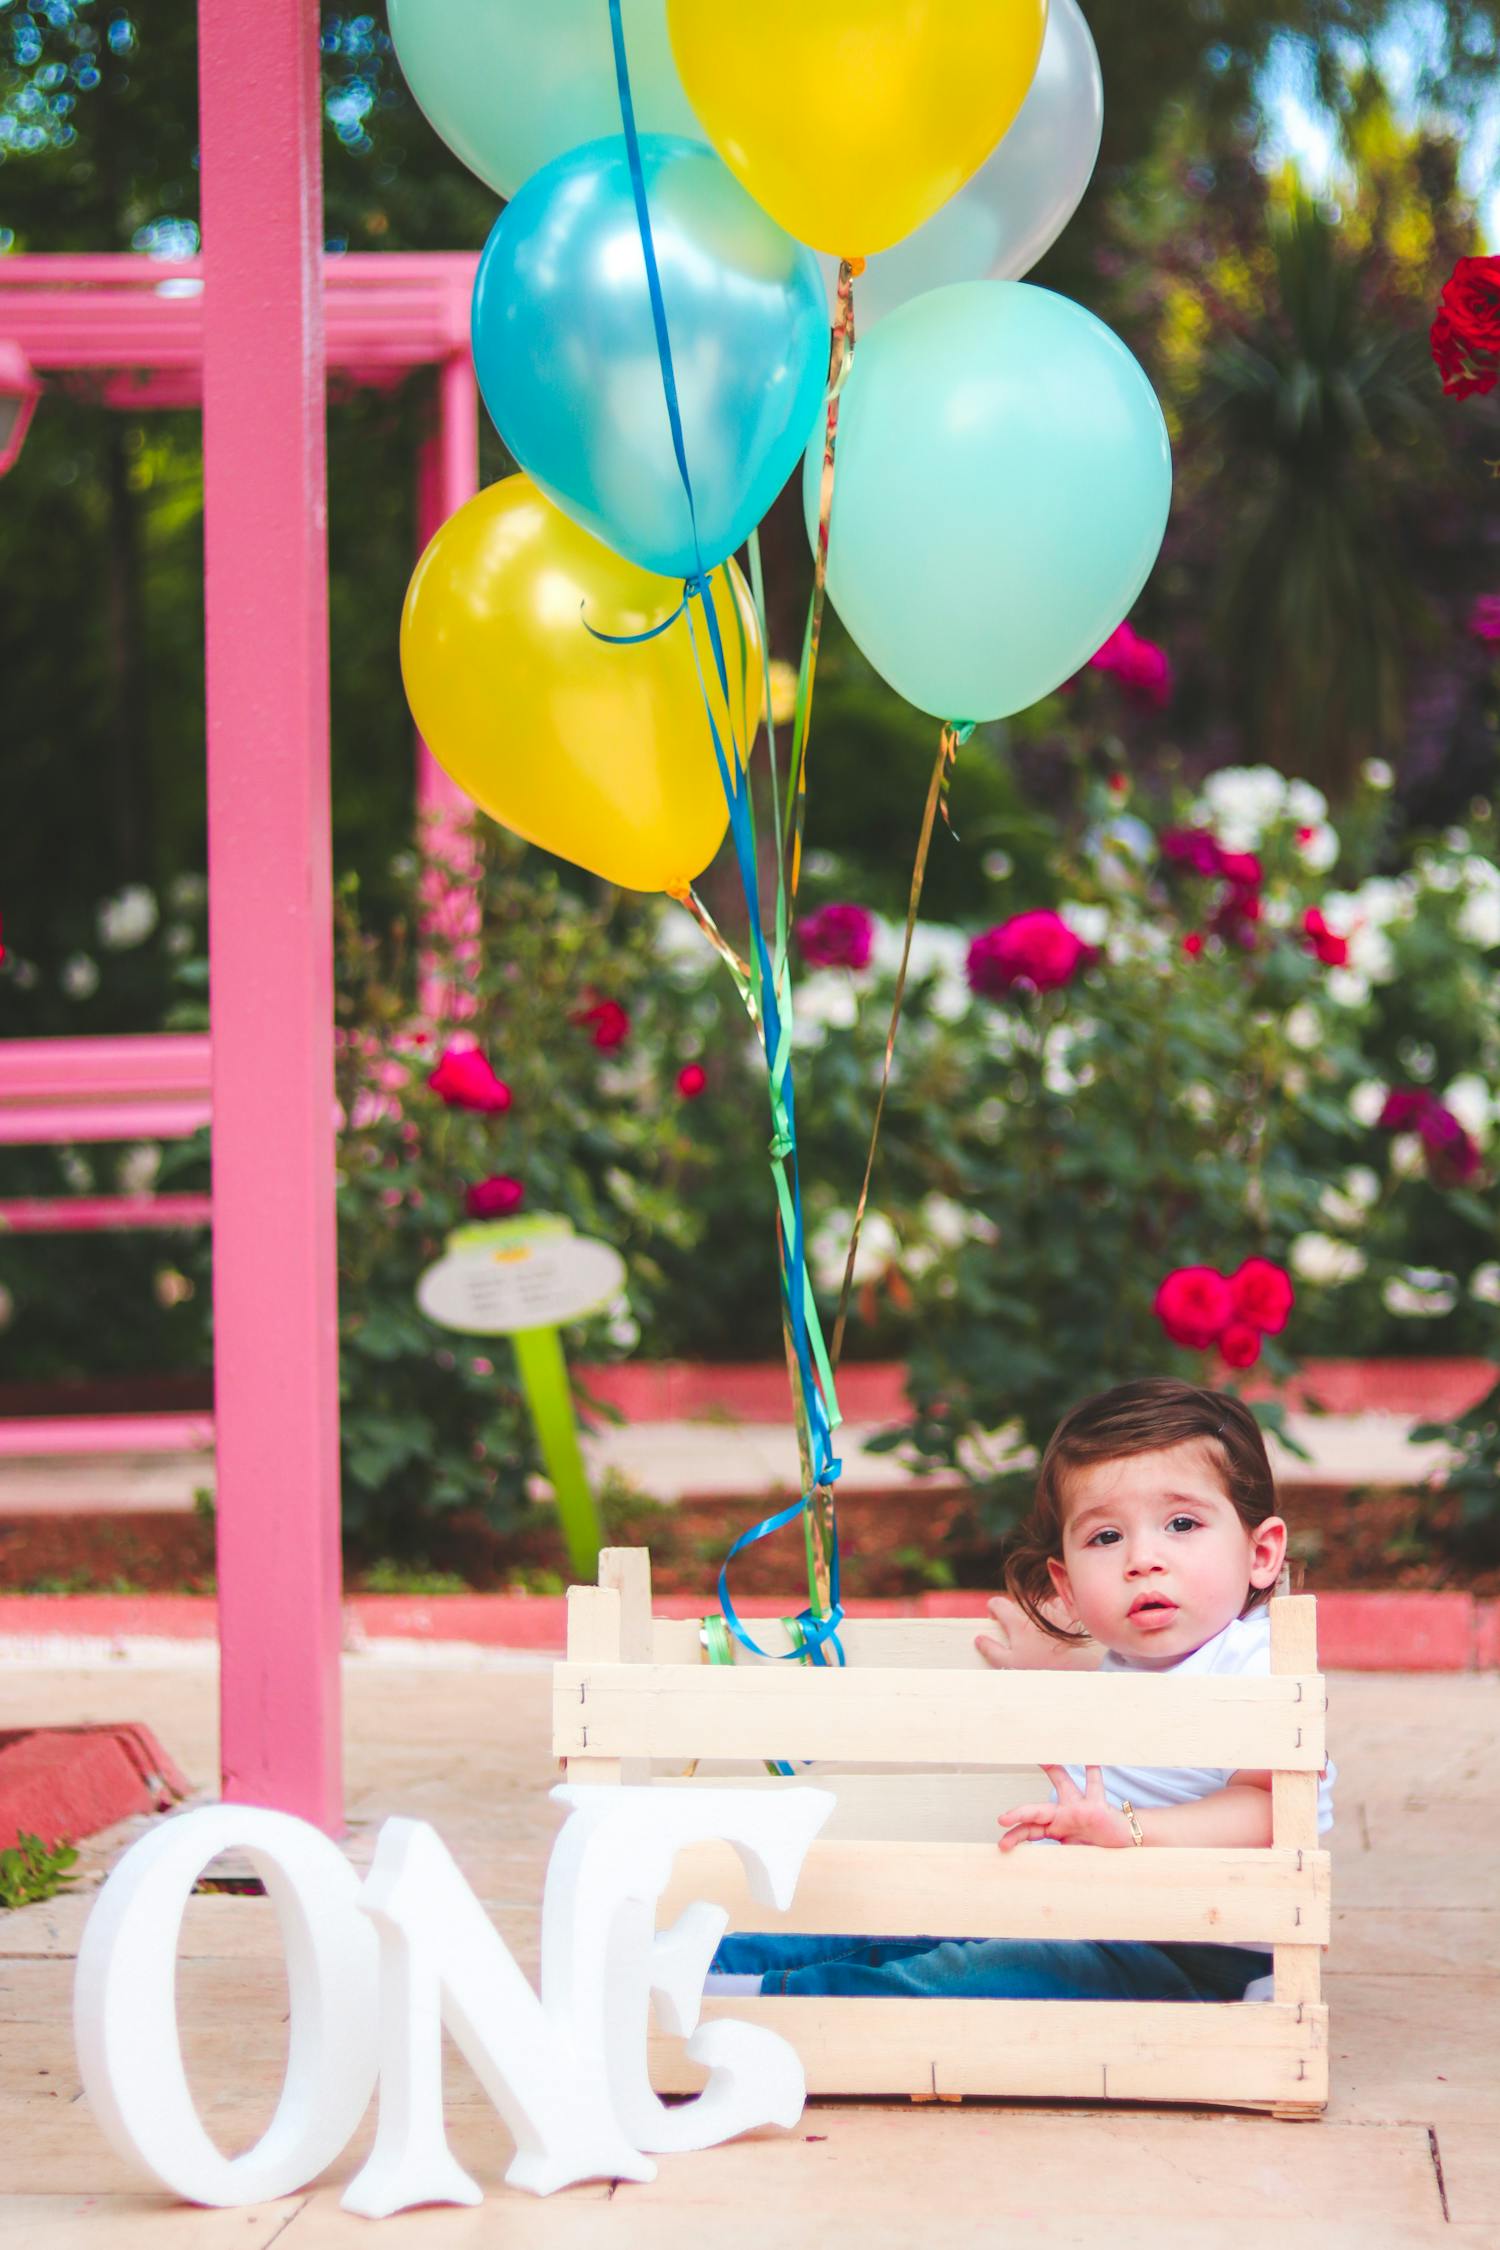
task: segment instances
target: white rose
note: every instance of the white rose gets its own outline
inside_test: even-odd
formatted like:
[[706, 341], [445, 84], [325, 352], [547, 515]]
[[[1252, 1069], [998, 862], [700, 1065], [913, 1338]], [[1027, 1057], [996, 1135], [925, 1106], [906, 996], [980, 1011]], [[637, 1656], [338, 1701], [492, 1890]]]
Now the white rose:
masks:
[[64, 991], [70, 998], [81, 1000], [89, 997], [97, 990], [100, 980], [99, 965], [90, 957], [79, 952], [71, 956], [62, 967], [59, 980]]
[[145, 1195], [153, 1187], [159, 1171], [162, 1151], [159, 1145], [152, 1143], [139, 1143], [123, 1152], [117, 1166], [117, 1180], [121, 1192], [128, 1195]]
[[1060, 917], [1083, 943], [1093, 948], [1103, 947], [1111, 919], [1108, 908], [1076, 901], [1067, 901], [1059, 909]]
[[1355, 1121], [1363, 1127], [1372, 1128], [1377, 1124], [1385, 1105], [1389, 1089], [1384, 1083], [1376, 1081], [1362, 1081], [1355, 1085], [1349, 1096], [1349, 1110]]
[[1457, 1301], [1458, 1291], [1455, 1277], [1435, 1269], [1408, 1268], [1387, 1281], [1382, 1290], [1382, 1298], [1387, 1310], [1400, 1317], [1427, 1318], [1441, 1317], [1451, 1312]]
[[1457, 918], [1457, 932], [1468, 942], [1487, 951], [1500, 945], [1500, 891], [1470, 890]]
[[1324, 1034], [1322, 1020], [1316, 1008], [1310, 1002], [1304, 1001], [1291, 1008], [1284, 1021], [1284, 1032], [1290, 1044], [1302, 1051], [1311, 1051], [1321, 1044]]
[[1361, 764], [1361, 777], [1371, 790], [1387, 791], [1394, 785], [1394, 771], [1387, 761], [1377, 758], [1369, 758]]
[[1199, 803], [1200, 816], [1209, 818], [1221, 842], [1230, 850], [1247, 851], [1256, 849], [1267, 826], [1281, 814], [1286, 804], [1286, 783], [1283, 777], [1268, 766], [1225, 768], [1207, 777]]
[[1317, 1232], [1309, 1232], [1296, 1237], [1289, 1246], [1288, 1260], [1293, 1272], [1301, 1279], [1326, 1286], [1338, 1286], [1358, 1278], [1366, 1269], [1366, 1260], [1362, 1253], [1352, 1245]]
[[1298, 838], [1296, 848], [1301, 864], [1312, 873], [1326, 873], [1335, 865], [1340, 855], [1340, 841], [1334, 829], [1325, 822], [1309, 825], [1310, 833]]
[[1339, 1008], [1356, 1009], [1365, 1005], [1369, 999], [1371, 987], [1367, 977], [1348, 967], [1330, 969], [1325, 982], [1325, 993]]
[[1475, 1269], [1469, 1279], [1469, 1294], [1478, 1301], [1490, 1305], [1500, 1305], [1500, 1262], [1490, 1261]]
[[1352, 1231], [1361, 1226], [1369, 1210], [1378, 1201], [1381, 1191], [1380, 1177], [1369, 1167], [1351, 1167], [1345, 1171], [1340, 1184], [1326, 1186], [1319, 1197], [1319, 1210], [1336, 1225]]
[[1473, 1139], [1482, 1144], [1487, 1143], [1493, 1112], [1493, 1103], [1489, 1086], [1478, 1074], [1468, 1073], [1455, 1078], [1442, 1095], [1443, 1102]]
[[1392, 1171], [1397, 1178], [1414, 1179], [1424, 1176], [1427, 1169], [1424, 1145], [1418, 1133], [1404, 1133], [1395, 1135], [1391, 1143], [1390, 1159]]
[[[808, 1257], [816, 1283], [827, 1292], [841, 1288], [847, 1262], [854, 1217], [852, 1210], [840, 1209], [829, 1215], [807, 1239]], [[867, 1206], [862, 1224], [854, 1274], [854, 1286], [877, 1278], [898, 1256], [900, 1245], [892, 1223], [877, 1208]]]
[[1299, 826], [1315, 826], [1327, 821], [1328, 803], [1323, 793], [1305, 780], [1293, 779], [1288, 784], [1286, 794], [1286, 815]]
[[129, 885], [116, 896], [101, 903], [97, 913], [97, 925], [100, 942], [108, 950], [124, 950], [143, 942], [156, 927], [159, 911], [154, 894], [144, 885]]

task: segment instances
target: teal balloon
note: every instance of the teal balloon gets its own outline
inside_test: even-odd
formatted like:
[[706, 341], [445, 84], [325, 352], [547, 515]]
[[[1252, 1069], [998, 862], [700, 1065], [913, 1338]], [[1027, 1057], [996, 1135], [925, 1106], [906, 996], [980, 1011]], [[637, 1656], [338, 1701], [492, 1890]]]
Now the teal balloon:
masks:
[[[472, 171], [507, 200], [539, 168], [579, 144], [620, 131], [620, 114], [607, 0], [388, 0], [388, 21], [398, 60], [416, 102], [440, 136]], [[623, 0], [622, 13], [636, 114], [640, 128], [705, 139], [680, 83], [667, 36], [664, 0]]]
[[514, 460], [564, 511], [623, 556], [658, 574], [684, 578], [724, 560], [746, 539], [791, 475], [822, 413], [829, 345], [826, 305], [815, 254], [783, 232], [707, 148], [674, 137], [645, 135], [640, 147], [696, 516], [697, 542], [673, 443], [625, 143], [618, 137], [573, 150], [528, 180], [496, 223], [479, 261], [473, 304], [473, 350], [485, 406]]
[[[910, 300], [860, 339], [841, 395], [827, 577], [828, 595], [854, 640], [881, 675], [916, 707], [946, 721], [983, 721], [1032, 706], [1082, 667], [1128, 613], [1158, 554], [1170, 507], [1171, 457], [1165, 421], [1148, 379], [1121, 340], [1086, 310], [1052, 292], [1018, 282], [980, 281], [946, 287]], [[810, 539], [817, 527], [823, 448], [818, 439], [804, 458], [804, 507]]]

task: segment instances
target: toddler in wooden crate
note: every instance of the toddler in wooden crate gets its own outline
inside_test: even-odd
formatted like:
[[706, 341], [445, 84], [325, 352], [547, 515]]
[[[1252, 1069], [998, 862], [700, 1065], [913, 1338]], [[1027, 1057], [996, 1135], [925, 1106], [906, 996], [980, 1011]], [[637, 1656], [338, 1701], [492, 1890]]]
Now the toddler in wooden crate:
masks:
[[[978, 1637], [979, 1651], [996, 1668], [1068, 1667], [1190, 1675], [1270, 1673], [1268, 1599], [1282, 1571], [1287, 1538], [1259, 1425], [1233, 1396], [1168, 1378], [1124, 1384], [1080, 1403], [1059, 1424], [1040, 1464], [1033, 1511], [1008, 1550], [1005, 1595], [990, 1604], [994, 1630]], [[1269, 1996], [1270, 1951], [1242, 1944], [814, 1936], [744, 1933], [721, 1942], [708, 1990], [789, 1994], [1227, 2001]], [[1271, 1838], [1271, 1774], [1241, 1770], [1046, 1766], [1052, 1801], [1016, 1804], [1001, 1815], [1000, 1852], [1030, 1841], [1124, 1849], [1269, 1845]], [[1319, 1782], [1319, 1830], [1332, 1826], [1332, 1761]]]

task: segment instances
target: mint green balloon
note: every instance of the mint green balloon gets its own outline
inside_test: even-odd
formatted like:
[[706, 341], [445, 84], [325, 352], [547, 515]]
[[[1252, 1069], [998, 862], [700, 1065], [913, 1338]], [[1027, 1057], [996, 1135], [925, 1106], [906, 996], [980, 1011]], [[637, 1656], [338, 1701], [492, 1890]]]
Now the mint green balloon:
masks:
[[[1122, 341], [1093, 316], [1065, 298], [1025, 283], [982, 280], [939, 289], [905, 302], [859, 342], [840, 399], [827, 592], [856, 643], [883, 677], [913, 705], [945, 721], [985, 721], [1027, 709], [1080, 669], [1127, 614], [1157, 558], [1171, 502], [1171, 458], [1165, 422], [1149, 381]], [[820, 430], [804, 456], [804, 506], [810, 537], [816, 534], [823, 448]]]
[[[608, 0], [388, 0], [388, 22], [397, 56], [412, 94], [439, 135], [473, 172], [507, 199], [541, 166], [581, 143], [621, 132]], [[623, 0], [622, 16], [637, 123], [641, 132], [669, 132], [702, 141], [706, 138], [683, 92], [667, 38], [664, 0]]]

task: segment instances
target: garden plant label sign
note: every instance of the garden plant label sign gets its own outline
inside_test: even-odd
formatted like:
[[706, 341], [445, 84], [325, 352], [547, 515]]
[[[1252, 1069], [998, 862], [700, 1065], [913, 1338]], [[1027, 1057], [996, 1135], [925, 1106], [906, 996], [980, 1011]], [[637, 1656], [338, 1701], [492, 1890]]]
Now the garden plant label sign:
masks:
[[[375, 2219], [423, 2203], [479, 2204], [483, 2192], [450, 2153], [442, 2114], [442, 2031], [452, 2036], [516, 2140], [507, 2182], [541, 2195], [589, 2178], [654, 2179], [653, 2153], [706, 2148], [764, 2124], [795, 2125], [805, 2100], [804, 2069], [789, 2043], [762, 2027], [723, 2019], [698, 2027], [704, 1977], [729, 1917], [723, 1908], [698, 1901], [658, 1935], [654, 1914], [680, 1847], [720, 1839], [736, 1848], [757, 1902], [785, 1911], [808, 1848], [835, 1804], [827, 1790], [660, 1789], [566, 1785], [552, 1793], [570, 1812], [550, 1857], [542, 1909], [540, 1995], [532, 1989], [432, 1827], [399, 1817], [385, 1823], [363, 1882], [333, 1841], [305, 1821], [266, 1808], [212, 1805], [171, 1817], [127, 1851], [105, 1884], [82, 1936], [75, 1982], [75, 2036], [84, 2091], [111, 2145], [171, 2193], [202, 2206], [233, 2207], [295, 2193], [339, 2156], [378, 2087], [378, 2125], [371, 2153], [340, 2199], [346, 2210]], [[225, 2157], [203, 2129], [186, 2082], [178, 2028], [175, 1949], [186, 1901], [207, 1863], [225, 1850], [247, 1852], [279, 1914], [291, 2010], [288, 2063], [277, 2111], [261, 2140], [239, 2157]], [[667, 2109], [648, 2082], [647, 2037], [651, 2006], [710, 2075], [696, 2100]]]
[[594, 1578], [602, 1533], [579, 1443], [559, 1326], [601, 1310], [621, 1294], [627, 1278], [623, 1261], [611, 1247], [577, 1236], [565, 1216], [541, 1214], [461, 1228], [448, 1238], [443, 1257], [419, 1277], [417, 1305], [437, 1325], [471, 1335], [510, 1335], [518, 1373], [553, 1490], [571, 1567], [580, 1579]]

